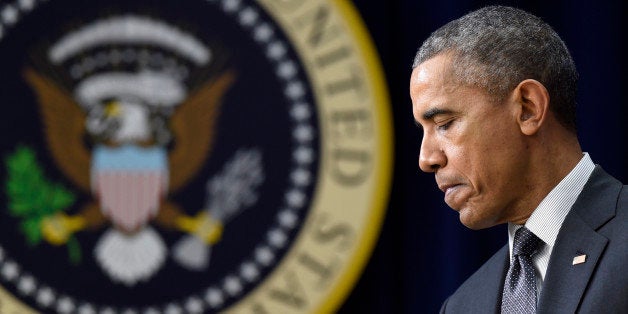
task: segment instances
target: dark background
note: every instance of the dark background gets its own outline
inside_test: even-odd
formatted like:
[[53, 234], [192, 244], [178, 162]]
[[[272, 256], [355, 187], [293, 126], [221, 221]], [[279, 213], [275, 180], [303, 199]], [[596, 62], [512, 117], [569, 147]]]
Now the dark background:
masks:
[[[421, 173], [418, 168], [418, 157], [421, 135], [412, 118], [408, 87], [412, 61], [417, 48], [436, 28], [470, 11], [495, 2], [454, 0], [353, 0], [371, 35], [379, 53], [389, 88], [395, 139], [394, 177], [386, 219], [371, 259], [358, 282], [338, 312], [345, 313], [436, 313], [444, 299], [500, 247], [506, 243], [507, 236], [504, 226], [478, 231], [468, 230], [459, 223], [457, 214], [445, 205], [431, 175]], [[624, 87], [626, 82], [626, 50], [626, 11], [620, 1], [603, 0], [599, 1], [549, 1], [532, 0], [528, 1], [503, 1], [498, 3], [516, 6], [529, 11], [541, 17], [556, 29], [571, 51], [580, 73], [579, 94], [579, 133], [583, 149], [608, 172], [623, 182], [628, 184], [628, 127], [624, 121], [628, 116]], [[2, 55], [7, 61], [18, 59], [13, 55]], [[0, 125], [0, 130], [10, 132], [10, 125]], [[0, 1], [0, 10], [7, 1]]]
[[475, 9], [491, 4], [502, 4], [518, 7], [539, 16], [553, 27], [565, 41], [572, 54], [580, 74], [578, 104], [579, 135], [583, 150], [589, 153], [593, 161], [624, 183], [628, 183], [628, 129], [625, 120], [628, 116], [625, 97], [626, 67], [626, 12], [620, 1], [472, 1], [456, 0], [434, 1], [408, 0], [379, 1], [371, 0], [353, 0], [377, 47], [388, 83], [394, 122], [395, 148], [394, 180], [387, 213], [379, 240], [368, 265], [353, 291], [340, 309], [340, 313], [436, 313], [446, 297], [507, 241], [506, 227], [502, 226], [480, 231], [468, 230], [458, 222], [458, 214], [446, 206], [432, 176], [418, 170], [418, 157], [421, 135], [412, 118], [408, 87], [412, 61], [417, 48], [438, 27]]

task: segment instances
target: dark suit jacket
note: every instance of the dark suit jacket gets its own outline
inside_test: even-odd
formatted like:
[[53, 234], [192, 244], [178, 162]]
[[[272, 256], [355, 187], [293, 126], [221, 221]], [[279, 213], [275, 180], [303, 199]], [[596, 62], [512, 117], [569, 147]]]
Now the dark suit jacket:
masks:
[[[597, 166], [592, 174], [571, 210], [566, 217], [557, 237], [550, 259], [537, 308], [537, 313], [628, 313], [628, 188]], [[474, 274], [460, 286], [456, 292], [445, 301], [441, 309], [441, 313], [499, 313], [504, 280], [509, 264], [507, 244], [493, 256]], [[586, 262], [572, 266], [573, 257], [586, 253]]]

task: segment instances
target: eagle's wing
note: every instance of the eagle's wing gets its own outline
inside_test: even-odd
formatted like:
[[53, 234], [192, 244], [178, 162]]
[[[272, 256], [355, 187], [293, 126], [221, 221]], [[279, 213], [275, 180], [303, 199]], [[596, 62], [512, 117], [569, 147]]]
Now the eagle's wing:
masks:
[[231, 71], [226, 71], [216, 78], [201, 85], [179, 108], [174, 114], [170, 121], [174, 137], [174, 146], [169, 155], [170, 182], [169, 187], [170, 191], [175, 191], [182, 187], [201, 168], [211, 149], [215, 132], [215, 124], [223, 96], [235, 79], [235, 74]]
[[24, 77], [38, 96], [41, 114], [43, 121], [48, 148], [56, 164], [69, 179], [81, 189], [90, 190], [90, 152], [85, 146], [83, 139], [85, 131], [85, 114], [69, 94], [54, 84], [54, 82], [32, 69], [28, 68], [24, 71]]

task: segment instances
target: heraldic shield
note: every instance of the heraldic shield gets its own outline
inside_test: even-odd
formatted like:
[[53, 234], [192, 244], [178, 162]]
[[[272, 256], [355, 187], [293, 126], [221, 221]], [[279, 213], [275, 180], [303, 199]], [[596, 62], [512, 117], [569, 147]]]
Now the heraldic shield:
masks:
[[93, 152], [94, 158], [92, 165], [92, 189], [94, 194], [100, 201], [100, 207], [104, 215], [108, 217], [116, 226], [126, 232], [130, 233], [144, 226], [148, 221], [156, 215], [160, 205], [160, 201], [167, 192], [168, 177], [166, 155], [163, 149], [156, 148], [148, 149], [131, 146], [126, 146], [120, 149], [110, 149], [103, 147], [99, 147]]

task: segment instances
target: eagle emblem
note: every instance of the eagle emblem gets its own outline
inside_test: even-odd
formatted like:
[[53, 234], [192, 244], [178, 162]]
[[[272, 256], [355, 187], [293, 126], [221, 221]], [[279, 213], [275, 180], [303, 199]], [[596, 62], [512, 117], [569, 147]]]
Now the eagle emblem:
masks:
[[[94, 258], [111, 280], [130, 286], [149, 279], [162, 267], [170, 251], [160, 235], [159, 229], [187, 234], [173, 246], [172, 256], [179, 264], [191, 270], [202, 270], [208, 266], [210, 246], [220, 240], [222, 229], [227, 220], [254, 203], [257, 196], [255, 190], [263, 181], [261, 153], [254, 149], [240, 149], [220, 172], [206, 183], [206, 204], [203, 209], [184, 209], [169, 197], [193, 180], [211, 154], [222, 100], [236, 78], [235, 72], [212, 49], [189, 34], [164, 22], [137, 15], [111, 16], [90, 23], [62, 37], [47, 50], [47, 58], [51, 66], [29, 65], [23, 70], [23, 76], [37, 97], [48, 150], [55, 164], [74, 186], [88, 196], [73, 214], [60, 210], [42, 218], [39, 226], [43, 239], [53, 245], [66, 245], [75, 234], [106, 228], [94, 247]], [[68, 73], [59, 73], [58, 68], [68, 68]]]

